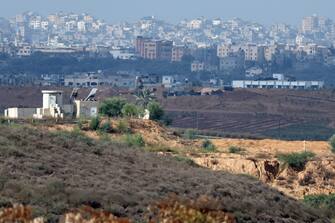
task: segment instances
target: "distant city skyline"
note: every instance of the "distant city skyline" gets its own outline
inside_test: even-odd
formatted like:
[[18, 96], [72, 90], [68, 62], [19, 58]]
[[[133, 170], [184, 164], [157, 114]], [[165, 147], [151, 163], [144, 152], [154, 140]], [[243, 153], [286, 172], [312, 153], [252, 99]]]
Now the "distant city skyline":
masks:
[[236, 17], [261, 23], [267, 25], [274, 23], [288, 23], [294, 25], [300, 25], [301, 19], [306, 16], [316, 14], [335, 19], [332, 10], [335, 6], [334, 0], [283, 0], [279, 1], [271, 0], [254, 0], [250, 1], [242, 0], [210, 0], [204, 1], [200, 0], [194, 1], [189, 0], [185, 1], [175, 0], [143, 0], [139, 1], [129, 0], [53, 0], [10, 0], [0, 6], [0, 17], [9, 18], [26, 11], [33, 11], [45, 15], [59, 11], [81, 13], [86, 12], [103, 19], [110, 23], [125, 21], [135, 21], [145, 16], [153, 16], [170, 22], [175, 23], [183, 19], [189, 19], [203, 16], [209, 18], [214, 18], [219, 17], [225, 19]]

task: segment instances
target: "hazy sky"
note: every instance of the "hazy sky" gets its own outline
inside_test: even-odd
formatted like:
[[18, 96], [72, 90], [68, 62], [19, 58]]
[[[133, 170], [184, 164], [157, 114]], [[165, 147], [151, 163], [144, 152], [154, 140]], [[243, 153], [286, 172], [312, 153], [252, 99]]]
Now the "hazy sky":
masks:
[[275, 22], [285, 22], [294, 24], [298, 24], [303, 16], [314, 14], [314, 13], [335, 19], [335, 0], [1, 0], [0, 13], [0, 17], [12, 17], [16, 14], [21, 12], [30, 10], [45, 14], [58, 11], [88, 12], [109, 22], [115, 22], [128, 20], [133, 21], [144, 16], [153, 15], [171, 22], [175, 22], [185, 18], [190, 18], [204, 16], [211, 18], [216, 17], [228, 18], [239, 17], [267, 24]]

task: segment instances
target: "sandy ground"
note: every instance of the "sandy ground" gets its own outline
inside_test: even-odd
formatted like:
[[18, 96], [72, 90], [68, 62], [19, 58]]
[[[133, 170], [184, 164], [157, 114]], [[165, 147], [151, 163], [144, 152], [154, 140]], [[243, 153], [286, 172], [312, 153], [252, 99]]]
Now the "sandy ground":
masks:
[[324, 141], [293, 141], [273, 140], [269, 139], [261, 140], [232, 139], [213, 139], [213, 143], [217, 146], [218, 150], [223, 152], [227, 150], [230, 146], [237, 146], [245, 149], [248, 154], [256, 154], [254, 155], [260, 154], [275, 155], [279, 153], [284, 153], [301, 152], [306, 150], [314, 153], [320, 156], [327, 156], [331, 154], [329, 147], [328, 142]]

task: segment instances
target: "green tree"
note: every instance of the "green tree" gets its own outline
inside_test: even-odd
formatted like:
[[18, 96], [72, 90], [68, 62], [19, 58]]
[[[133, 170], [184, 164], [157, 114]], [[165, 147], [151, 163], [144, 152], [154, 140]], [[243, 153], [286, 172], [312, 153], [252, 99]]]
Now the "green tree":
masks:
[[162, 107], [161, 107], [159, 103], [155, 102], [151, 102], [149, 103], [147, 108], [150, 114], [150, 119], [153, 120], [157, 121], [162, 120], [162, 119], [164, 116], [164, 111]]
[[110, 98], [105, 100], [100, 104], [99, 108], [99, 112], [102, 116], [103, 115], [110, 117], [118, 117], [122, 115], [122, 110], [125, 105], [126, 105], [126, 101], [125, 100], [120, 98], [114, 97], [115, 98]]
[[129, 103], [128, 103], [124, 105], [122, 109], [122, 115], [125, 117], [130, 117], [132, 118], [137, 117], [139, 116], [141, 112], [140, 111], [140, 107], [139, 109], [136, 105]]
[[153, 93], [148, 89], [145, 89], [141, 90], [135, 95], [136, 97], [137, 104], [144, 108], [145, 110], [149, 104], [149, 103], [154, 101], [155, 99], [155, 97]]
[[209, 139], [205, 139], [207, 140], [204, 140], [202, 144], [202, 148], [207, 152], [215, 152], [216, 150], [216, 148], [214, 144]]
[[314, 156], [315, 158], [315, 154], [311, 152], [301, 152], [299, 153], [295, 152], [297, 153], [283, 154], [279, 154], [278, 158], [279, 160], [280, 161], [287, 164], [292, 168], [299, 171], [303, 170], [307, 162], [313, 158]]
[[329, 142], [330, 148], [331, 146], [331, 150], [334, 154], [335, 152], [335, 135], [334, 135], [330, 138]]

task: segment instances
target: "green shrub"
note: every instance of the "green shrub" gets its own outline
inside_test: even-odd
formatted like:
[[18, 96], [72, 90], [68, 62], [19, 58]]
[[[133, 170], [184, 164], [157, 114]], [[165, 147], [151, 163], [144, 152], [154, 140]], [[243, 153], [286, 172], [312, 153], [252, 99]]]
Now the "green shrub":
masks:
[[128, 117], [132, 118], [139, 117], [141, 113], [140, 108], [139, 109], [136, 105], [129, 103], [128, 103], [124, 105], [122, 109], [122, 113], [123, 117]]
[[0, 124], [7, 124], [8, 122], [8, 120], [6, 118], [2, 117], [0, 117]]
[[89, 126], [90, 130], [91, 130], [95, 131], [99, 129], [100, 123], [100, 119], [99, 117], [95, 117], [91, 119]]
[[109, 121], [108, 121], [104, 123], [100, 126], [99, 130], [103, 132], [108, 133], [112, 132], [112, 130], [113, 130], [111, 125]]
[[329, 144], [331, 148], [331, 150], [334, 154], [335, 152], [335, 135], [333, 135], [329, 140]]
[[116, 98], [110, 98], [105, 100], [100, 104], [99, 109], [99, 113], [102, 115], [110, 117], [120, 117], [122, 114], [122, 110], [124, 106], [126, 103], [127, 102], [123, 99], [115, 97]]
[[315, 157], [315, 154], [311, 152], [302, 152], [300, 153], [282, 154], [278, 155], [278, 159], [282, 162], [287, 164], [292, 168], [298, 170], [303, 170], [307, 162], [308, 161], [312, 158]]
[[133, 147], [131, 146], [138, 147], [143, 147], [145, 146], [145, 142], [143, 138], [140, 134], [130, 135], [132, 134], [127, 134], [125, 137], [125, 141], [128, 146]]
[[184, 134], [184, 136], [186, 139], [193, 140], [197, 138], [197, 131], [193, 129], [187, 129]]
[[330, 194], [332, 195], [313, 195], [305, 196], [304, 199], [304, 203], [305, 203], [310, 206], [316, 208], [327, 208], [335, 210], [335, 194]]
[[335, 211], [334, 213], [335, 207], [335, 194], [331, 194], [329, 195], [311, 195], [305, 196], [303, 201], [307, 206], [318, 209], [327, 215], [331, 218], [335, 218]]
[[244, 152], [245, 150], [245, 149], [235, 146], [231, 146], [228, 148], [228, 152], [234, 154], [240, 154]]
[[159, 103], [155, 102], [150, 102], [147, 109], [149, 110], [150, 115], [150, 119], [156, 121], [162, 120], [162, 119], [164, 116], [164, 111], [162, 107], [161, 107]]
[[119, 120], [117, 123], [116, 128], [117, 132], [122, 134], [126, 134], [131, 132], [131, 129], [129, 123], [125, 120]]
[[215, 152], [216, 150], [216, 148], [214, 144], [209, 139], [205, 139], [207, 140], [204, 140], [202, 144], [202, 148], [207, 152]]

